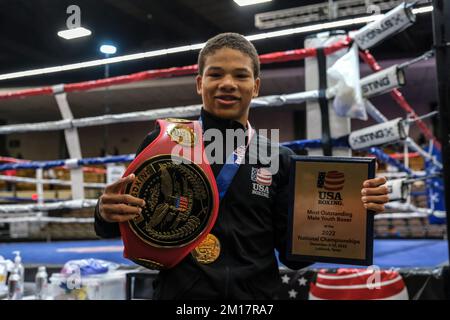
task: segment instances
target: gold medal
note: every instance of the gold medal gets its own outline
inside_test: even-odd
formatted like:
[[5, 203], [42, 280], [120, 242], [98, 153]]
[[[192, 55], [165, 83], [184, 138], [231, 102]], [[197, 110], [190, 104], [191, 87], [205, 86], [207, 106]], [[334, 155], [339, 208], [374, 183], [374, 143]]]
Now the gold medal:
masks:
[[217, 237], [212, 234], [208, 234], [206, 238], [191, 252], [194, 258], [200, 263], [205, 264], [209, 264], [215, 261], [219, 257], [221, 248], [220, 243]]

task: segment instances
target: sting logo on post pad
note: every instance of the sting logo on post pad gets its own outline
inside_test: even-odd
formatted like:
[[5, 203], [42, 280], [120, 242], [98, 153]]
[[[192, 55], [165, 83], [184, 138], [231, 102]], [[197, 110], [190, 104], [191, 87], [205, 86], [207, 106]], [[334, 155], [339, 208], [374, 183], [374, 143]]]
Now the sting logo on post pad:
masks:
[[317, 187], [319, 189], [323, 189], [324, 191], [319, 190], [318, 193], [319, 199], [317, 204], [332, 205], [343, 205], [341, 193], [339, 191], [343, 189], [345, 181], [345, 177], [344, 173], [337, 171], [330, 171], [326, 172], [318, 172]]

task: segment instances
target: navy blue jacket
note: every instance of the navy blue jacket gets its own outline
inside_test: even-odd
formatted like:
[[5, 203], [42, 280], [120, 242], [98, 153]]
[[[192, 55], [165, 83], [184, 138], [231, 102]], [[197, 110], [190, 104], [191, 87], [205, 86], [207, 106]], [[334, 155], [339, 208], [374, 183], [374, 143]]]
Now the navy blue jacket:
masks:
[[[269, 159], [248, 146], [245, 163], [241, 165], [225, 196], [221, 201], [217, 220], [211, 232], [220, 240], [221, 252], [219, 258], [211, 264], [200, 264], [190, 254], [175, 267], [168, 270], [162, 270], [154, 282], [155, 299], [274, 299], [281, 284], [278, 264], [275, 253], [275, 248], [278, 252], [280, 261], [291, 269], [300, 269], [310, 264], [288, 261], [286, 257], [289, 170], [290, 156], [295, 153], [287, 148], [279, 146], [279, 171], [272, 176], [272, 181], [268, 189], [262, 188], [255, 180], [256, 169], [267, 166]], [[220, 130], [244, 128], [239, 122], [218, 118], [202, 110], [203, 129], [215, 128]], [[98, 236], [108, 238], [120, 236], [118, 225], [105, 222], [100, 218], [96, 209], [95, 229]], [[250, 144], [259, 144], [258, 148], [268, 148], [272, 142], [264, 137], [255, 135]], [[137, 154], [156, 138], [160, 130], [156, 127], [145, 139], [139, 148]], [[211, 167], [216, 178], [223, 165], [212, 163]]]

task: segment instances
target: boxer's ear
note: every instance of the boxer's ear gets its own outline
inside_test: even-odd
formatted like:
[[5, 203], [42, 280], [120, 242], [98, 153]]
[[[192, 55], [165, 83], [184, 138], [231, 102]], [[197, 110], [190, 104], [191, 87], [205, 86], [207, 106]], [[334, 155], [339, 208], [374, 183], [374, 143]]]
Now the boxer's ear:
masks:
[[197, 93], [200, 95], [202, 95], [202, 77], [201, 75], [197, 75], [196, 78], [196, 85]]

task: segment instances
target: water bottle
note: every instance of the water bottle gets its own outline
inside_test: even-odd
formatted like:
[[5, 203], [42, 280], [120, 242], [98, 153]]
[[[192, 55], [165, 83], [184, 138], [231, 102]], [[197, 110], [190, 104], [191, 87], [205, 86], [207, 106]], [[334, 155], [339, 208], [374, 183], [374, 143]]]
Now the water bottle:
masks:
[[20, 251], [14, 251], [13, 253], [16, 255], [14, 259], [14, 269], [16, 269], [20, 279], [20, 289], [23, 295], [24, 289], [24, 267], [22, 263], [22, 259], [20, 255]]
[[21, 300], [23, 296], [23, 292], [21, 282], [19, 271], [17, 268], [14, 268], [8, 279], [8, 299], [11, 300]]
[[35, 294], [37, 300], [45, 300], [47, 296], [48, 284], [48, 275], [46, 271], [46, 267], [44, 266], [40, 266], [36, 275], [35, 280], [36, 293]]

